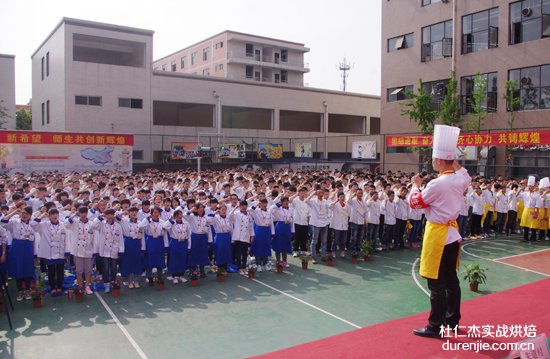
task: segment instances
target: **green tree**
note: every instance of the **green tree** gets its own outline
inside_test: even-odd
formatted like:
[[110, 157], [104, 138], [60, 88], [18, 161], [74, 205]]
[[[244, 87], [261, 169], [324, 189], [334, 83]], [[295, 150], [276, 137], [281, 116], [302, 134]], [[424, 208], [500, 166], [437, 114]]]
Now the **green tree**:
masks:
[[20, 109], [20, 110], [16, 112], [16, 129], [19, 130], [31, 130], [32, 128], [32, 110], [28, 111], [24, 109]]
[[429, 134], [433, 132], [435, 120], [437, 116], [437, 112], [433, 110], [431, 103], [431, 96], [424, 91], [421, 78], [419, 79], [417, 91], [415, 92], [405, 90], [406, 97], [410, 99], [410, 100], [401, 104], [407, 108], [401, 110], [401, 116], [408, 116], [411, 122], [415, 122], [419, 131], [423, 134]]
[[9, 115], [8, 110], [3, 104], [4, 101], [0, 101], [0, 129], [3, 129], [11, 116]]
[[451, 126], [458, 126], [462, 119], [461, 106], [460, 102], [460, 98], [458, 94], [458, 86], [455, 71], [451, 71], [451, 78], [446, 86], [446, 92], [444, 97], [440, 105], [439, 116], [443, 124]]
[[518, 91], [518, 85], [517, 81], [513, 80], [508, 80], [505, 84], [505, 92], [502, 98], [505, 100], [507, 111], [510, 111], [510, 116], [507, 121], [512, 132], [515, 120], [515, 111], [519, 109], [520, 105], [520, 99]]
[[468, 103], [470, 111], [473, 115], [470, 119], [464, 126], [468, 129], [474, 129], [479, 132], [483, 126], [483, 122], [487, 114], [487, 78], [479, 73], [477, 73], [473, 79], [473, 88], [472, 97], [468, 99]]

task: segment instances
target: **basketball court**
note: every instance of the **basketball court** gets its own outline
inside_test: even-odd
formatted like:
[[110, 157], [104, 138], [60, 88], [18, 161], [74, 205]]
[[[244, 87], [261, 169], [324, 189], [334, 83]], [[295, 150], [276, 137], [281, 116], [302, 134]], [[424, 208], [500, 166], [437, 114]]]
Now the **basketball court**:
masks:
[[[398, 328], [403, 345], [393, 342], [394, 348], [420, 348], [408, 357], [422, 357], [425, 346], [434, 346], [434, 340], [412, 336], [411, 329], [424, 325], [429, 304], [426, 281], [418, 276], [419, 250], [403, 249], [374, 255], [371, 261], [352, 264], [350, 259], [336, 260], [332, 268], [322, 264], [310, 265], [308, 270], [302, 270], [298, 259], [292, 258], [290, 267], [283, 273], [259, 273], [254, 281], [234, 273], [218, 284], [212, 274], [197, 287], [186, 284], [167, 284], [164, 292], [147, 287], [131, 290], [124, 288], [119, 298], [103, 293], [87, 296], [83, 302], [69, 301], [67, 297], [53, 298], [45, 296], [43, 308], [34, 309], [30, 301], [17, 302], [13, 313], [14, 331], [9, 331], [5, 313], [0, 315], [0, 358], [56, 358], [74, 356], [85, 358], [161, 358], [178, 357], [201, 358], [241, 358], [271, 353], [275, 355], [307, 357], [308, 344], [327, 349], [313, 354], [317, 357], [355, 357], [375, 351], [377, 341], [383, 344], [387, 334]], [[477, 263], [488, 269], [488, 281], [477, 294], [470, 291], [466, 282], [462, 281], [463, 323], [483, 325], [476, 321], [481, 313], [492, 313], [488, 321], [501, 324], [520, 318], [533, 321], [541, 333], [550, 331], [550, 319], [536, 314], [542, 309], [534, 309], [514, 292], [505, 292], [515, 288], [518, 293], [526, 293], [519, 286], [531, 285], [548, 287], [549, 270], [543, 263], [550, 261], [550, 242], [542, 242], [532, 245], [520, 242], [518, 237], [466, 242], [462, 245], [461, 263]], [[471, 353], [441, 353], [441, 357], [465, 358], [474, 357]], [[503, 358], [508, 353], [486, 353], [486, 357]], [[366, 337], [379, 338], [374, 341], [362, 341]], [[291, 348], [279, 354], [275, 351]], [[10, 292], [14, 298], [13, 283]]]

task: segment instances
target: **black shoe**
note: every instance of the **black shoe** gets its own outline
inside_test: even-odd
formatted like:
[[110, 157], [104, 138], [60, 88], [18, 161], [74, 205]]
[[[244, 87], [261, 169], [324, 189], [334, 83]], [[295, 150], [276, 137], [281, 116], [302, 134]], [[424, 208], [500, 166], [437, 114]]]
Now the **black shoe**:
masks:
[[413, 334], [419, 336], [423, 337], [436, 338], [441, 338], [439, 331], [433, 329], [427, 326], [426, 327], [418, 328], [413, 330]]
[[153, 278], [151, 277], [152, 278], [148, 278], [148, 283], [150, 287], [156, 286], [155, 285]]

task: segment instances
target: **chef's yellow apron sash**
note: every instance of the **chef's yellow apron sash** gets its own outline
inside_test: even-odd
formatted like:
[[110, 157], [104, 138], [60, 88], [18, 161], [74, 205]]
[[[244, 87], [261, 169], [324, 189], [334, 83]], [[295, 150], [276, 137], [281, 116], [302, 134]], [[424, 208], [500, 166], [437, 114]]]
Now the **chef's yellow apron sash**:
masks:
[[[425, 278], [432, 279], [438, 279], [440, 265], [444, 249], [446, 243], [447, 233], [450, 227], [454, 227], [458, 232], [458, 225], [455, 219], [445, 224], [440, 224], [427, 221], [422, 245], [420, 268], [420, 275]], [[459, 267], [459, 254], [457, 260], [457, 270]]]

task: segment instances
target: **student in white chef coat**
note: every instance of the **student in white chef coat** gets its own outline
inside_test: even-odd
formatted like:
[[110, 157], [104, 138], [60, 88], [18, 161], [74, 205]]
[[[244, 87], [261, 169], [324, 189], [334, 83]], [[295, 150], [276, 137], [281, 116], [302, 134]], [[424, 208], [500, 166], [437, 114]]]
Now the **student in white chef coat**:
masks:
[[82, 289], [84, 275], [85, 291], [88, 295], [92, 294], [90, 286], [93, 270], [93, 257], [95, 245], [95, 238], [93, 224], [88, 218], [88, 207], [81, 206], [76, 213], [67, 219], [66, 224], [67, 229], [70, 233], [69, 239], [70, 243], [70, 251], [74, 258], [78, 286]]
[[245, 267], [246, 269], [247, 258], [250, 244], [253, 240], [254, 233], [253, 226], [254, 221], [252, 216], [248, 211], [248, 203], [246, 200], [242, 200], [239, 205], [239, 207], [234, 207], [230, 215], [231, 222], [233, 225], [232, 237], [233, 251], [233, 263], [239, 267], [239, 274], [246, 274]]
[[[345, 258], [345, 248], [348, 229], [348, 225], [350, 217], [350, 213], [352, 212], [351, 205], [346, 202], [345, 197], [346, 199], [345, 193], [339, 192], [336, 200], [330, 204], [330, 208], [332, 211], [332, 215], [330, 224], [330, 228], [333, 229], [334, 235], [334, 240], [332, 250], [335, 253], [337, 249], [339, 249], [341, 258]], [[352, 245], [357, 244], [352, 241]], [[356, 236], [354, 240], [358, 240]], [[364, 217], [362, 221], [364, 222]]]

